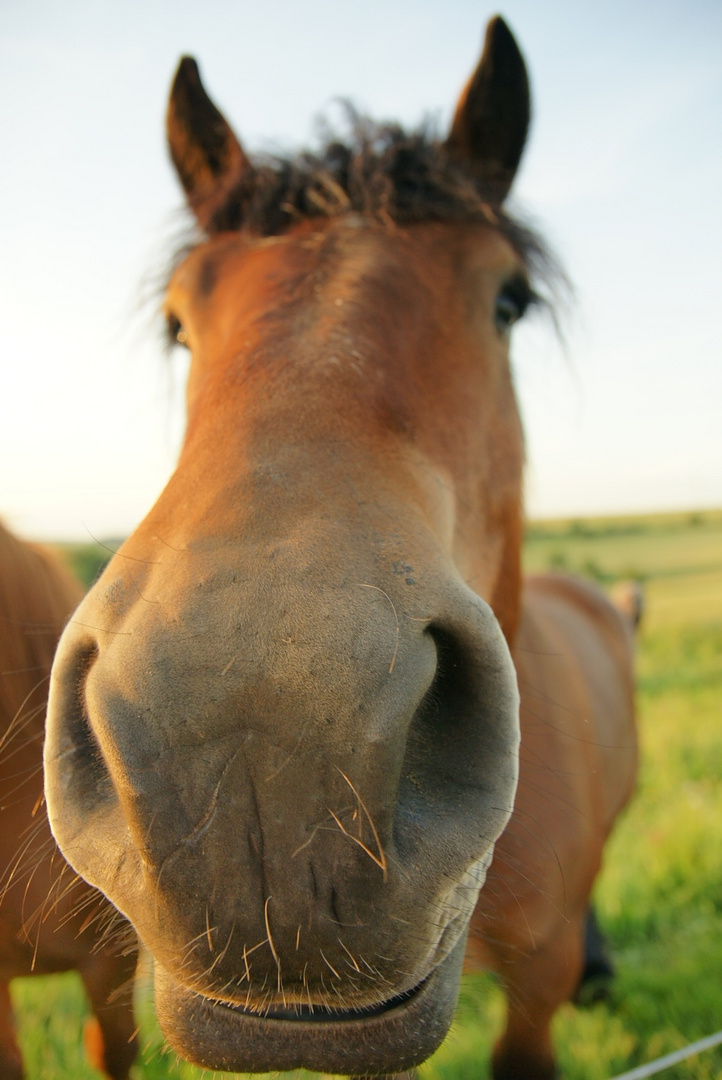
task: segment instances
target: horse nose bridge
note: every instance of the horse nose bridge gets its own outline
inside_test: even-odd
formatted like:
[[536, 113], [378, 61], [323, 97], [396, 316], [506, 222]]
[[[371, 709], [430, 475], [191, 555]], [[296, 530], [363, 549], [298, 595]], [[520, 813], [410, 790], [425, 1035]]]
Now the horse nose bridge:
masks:
[[[160, 691], [183, 699], [183, 721], [194, 709], [203, 713], [226, 712], [230, 725], [254, 707], [258, 718], [295, 713], [298, 724], [312, 716], [333, 725], [357, 715], [371, 729], [374, 716], [386, 718], [389, 707], [375, 708], [378, 699], [414, 697], [413, 682], [425, 682], [433, 648], [424, 633], [426, 621], [421, 614], [434, 599], [404, 596], [393, 574], [379, 572], [377, 566], [359, 570], [345, 554], [323, 560], [292, 543], [288, 551], [236, 551], [197, 567], [192, 575], [158, 568], [129, 612], [123, 611], [122, 640], [101, 643], [101, 657], [114, 651], [152, 694]], [[114, 582], [97, 604], [112, 612], [116, 587]]]
[[[121, 609], [113, 612], [120, 590], [114, 579], [87, 598], [80, 617], [85, 629], [70, 635], [55, 674], [64, 691], [56, 694], [57, 730], [79, 747], [90, 771], [103, 767], [103, 785], [110, 778], [127, 810], [138, 845], [155, 862], [180, 831], [191, 831], [222, 771], [224, 759], [245, 739], [261, 784], [277, 775], [289, 778], [300, 760], [308, 775], [311, 760], [323, 761], [352, 801], [354, 783], [382, 828], [391, 821], [389, 790], [399, 773], [408, 726], [435, 673], [435, 650], [421, 623], [400, 618], [401, 607], [384, 588], [341, 582], [311, 587], [301, 574], [284, 582], [226, 567], [196, 578], [194, 588], [184, 590], [183, 599], [150, 579], [137, 603], [129, 606], [125, 590]], [[327, 797], [334, 813], [344, 809], [343, 800]], [[326, 781], [315, 775], [312, 782], [322, 789]], [[184, 806], [178, 805], [173, 792], [182, 792]]]

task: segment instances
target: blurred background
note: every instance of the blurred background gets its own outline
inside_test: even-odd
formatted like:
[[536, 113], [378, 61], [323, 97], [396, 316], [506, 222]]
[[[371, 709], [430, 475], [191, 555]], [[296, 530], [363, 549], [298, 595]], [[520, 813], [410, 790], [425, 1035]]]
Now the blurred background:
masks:
[[[4, 161], [0, 175], [0, 304], [2, 387], [0, 394], [0, 514], [26, 536], [73, 540], [127, 535], [150, 507], [173, 467], [182, 429], [183, 357], [162, 360], [157, 285], [184, 219], [180, 191], [166, 157], [163, 126], [168, 88], [180, 54], [195, 54], [210, 92], [250, 151], [298, 148], [315, 142], [314, 116], [340, 116], [335, 100], [344, 96], [376, 118], [396, 118], [411, 126], [430, 115], [444, 132], [461, 86], [476, 63], [490, 9], [470, 0], [368, 0], [364, 3], [222, 0], [128, 3], [112, 0], [3, 0], [0, 10], [0, 122]], [[532, 79], [535, 121], [512, 204], [541, 229], [561, 258], [576, 291], [576, 304], [562, 315], [565, 349], [548, 323], [524, 325], [514, 335], [515, 370], [528, 439], [527, 503], [531, 517], [722, 506], [722, 305], [719, 301], [719, 253], [722, 248], [722, 6], [712, 0], [617, 0], [581, 5], [568, 0], [508, 0], [503, 10], [525, 54]]]

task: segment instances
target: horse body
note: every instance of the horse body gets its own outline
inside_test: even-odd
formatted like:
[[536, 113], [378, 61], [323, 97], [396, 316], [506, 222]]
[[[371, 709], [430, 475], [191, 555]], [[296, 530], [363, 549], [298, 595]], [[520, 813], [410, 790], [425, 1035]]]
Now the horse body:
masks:
[[495, 1077], [555, 1075], [548, 1026], [559, 1005], [574, 996], [584, 975], [584, 945], [590, 892], [600, 865], [603, 848], [615, 819], [633, 791], [637, 760], [634, 720], [630, 629], [623, 617], [591, 584], [563, 575], [539, 575], [525, 579], [522, 616], [513, 651], [521, 693], [521, 738], [519, 783], [512, 817], [496, 847], [495, 858], [472, 919], [467, 962], [497, 971], [506, 989], [509, 1005], [506, 1031], [495, 1052]]
[[[192, 60], [181, 63], [168, 111], [170, 148], [190, 203], [208, 236], [177, 268], [167, 290], [166, 310], [171, 330], [193, 353], [186, 400], [189, 422], [176, 473], [68, 627], [52, 676], [46, 790], [56, 837], [70, 863], [131, 919], [156, 960], [156, 1008], [168, 1040], [188, 1058], [217, 1069], [270, 1070], [301, 1066], [337, 1073], [387, 1073], [413, 1067], [435, 1049], [450, 1024], [472, 915], [471, 955], [500, 967], [532, 1001], [522, 958], [559, 950], [579, 929], [613, 809], [627, 797], [629, 769], [600, 769], [599, 737], [611, 721], [605, 677], [628, 679], [615, 632], [584, 624], [582, 597], [531, 583], [522, 610], [520, 585], [522, 435], [507, 359], [510, 327], [531, 298], [528, 258], [534, 252], [501, 208], [522, 150], [529, 110], [523, 61], [501, 20], [492, 22], [483, 59], [461, 101], [445, 147], [367, 140], [356, 158], [333, 146], [310, 177], [255, 168], [205, 93]], [[514, 1007], [495, 1061], [496, 1074], [551, 1075], [548, 1021], [569, 983], [579, 978], [580, 945], [551, 1008], [543, 1001], [524, 1030]], [[565, 700], [548, 666], [537, 666], [551, 633], [556, 647], [612, 648], [621, 673], [604, 674], [600, 700], [582, 670], [594, 656], [567, 661]], [[523, 696], [520, 800], [492, 865], [494, 848], [511, 812], [520, 767], [517, 676], [507, 642], [515, 643]], [[516, 908], [539, 910], [536, 937], [519, 930]], [[603, 627], [602, 601], [586, 599], [588, 623]], [[630, 757], [629, 701], [617, 722]], [[529, 836], [525, 815], [537, 813], [537, 836]]]
[[13, 977], [79, 970], [98, 1020], [87, 1028], [86, 1039], [95, 1064], [110, 1076], [123, 1080], [135, 1055], [134, 1025], [129, 987], [123, 1001], [111, 1003], [108, 996], [133, 979], [135, 951], [124, 957], [102, 943], [102, 929], [114, 916], [105, 898], [77, 879], [62, 858], [51, 835], [42, 799], [42, 751], [49, 672], [57, 640], [67, 619], [82, 598], [82, 590], [51, 552], [22, 542], [0, 524], [0, 725], [3, 733], [0, 750], [0, 858], [3, 868], [0, 899], [0, 992], [2, 1023], [0, 1030], [0, 1075], [10, 1080], [23, 1076], [21, 1057], [15, 1038], [8, 984]]

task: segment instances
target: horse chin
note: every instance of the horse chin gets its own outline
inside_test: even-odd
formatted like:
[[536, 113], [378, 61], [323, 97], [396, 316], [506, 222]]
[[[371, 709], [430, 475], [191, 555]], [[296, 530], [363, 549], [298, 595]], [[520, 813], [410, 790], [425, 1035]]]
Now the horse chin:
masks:
[[466, 933], [447, 956], [416, 988], [367, 1009], [347, 1012], [300, 1009], [296, 1011], [291, 1007], [263, 1015], [208, 998], [182, 985], [156, 963], [155, 992], [157, 1013], [162, 1031], [171, 1046], [185, 1059], [207, 1069], [241, 1072], [273, 1072], [302, 1068], [313, 1071], [345, 1075], [385, 1074], [402, 1072], [420, 1064], [436, 1050], [447, 1033], [455, 1011], [466, 942]]

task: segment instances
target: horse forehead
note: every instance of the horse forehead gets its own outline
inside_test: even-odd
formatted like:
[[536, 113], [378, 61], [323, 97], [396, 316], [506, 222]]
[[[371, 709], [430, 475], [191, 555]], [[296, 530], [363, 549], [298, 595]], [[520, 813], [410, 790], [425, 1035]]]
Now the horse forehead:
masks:
[[240, 232], [222, 234], [196, 247], [172, 275], [168, 295], [181, 293], [197, 302], [210, 300], [220, 284], [232, 288], [250, 275], [258, 282], [260, 273], [270, 282], [278, 285], [305, 279], [311, 270], [318, 272], [325, 270], [340, 276], [347, 284], [365, 277], [394, 279], [397, 285], [400, 272], [409, 283], [427, 281], [438, 291], [447, 279], [462, 276], [470, 270], [476, 277], [480, 271], [501, 276], [520, 268], [520, 259], [504, 236], [494, 229], [469, 223], [420, 223], [405, 227], [383, 228], [356, 213], [334, 219], [305, 221], [280, 236], [257, 238]]
[[289, 235], [258, 239], [241, 232], [220, 234], [200, 243], [187, 254], [173, 272], [168, 283], [167, 292], [169, 297], [193, 298], [201, 301], [210, 299], [221, 282], [254, 262], [268, 258], [268, 254], [278, 247], [284, 248], [283, 260], [288, 258], [287, 252], [293, 238]]

